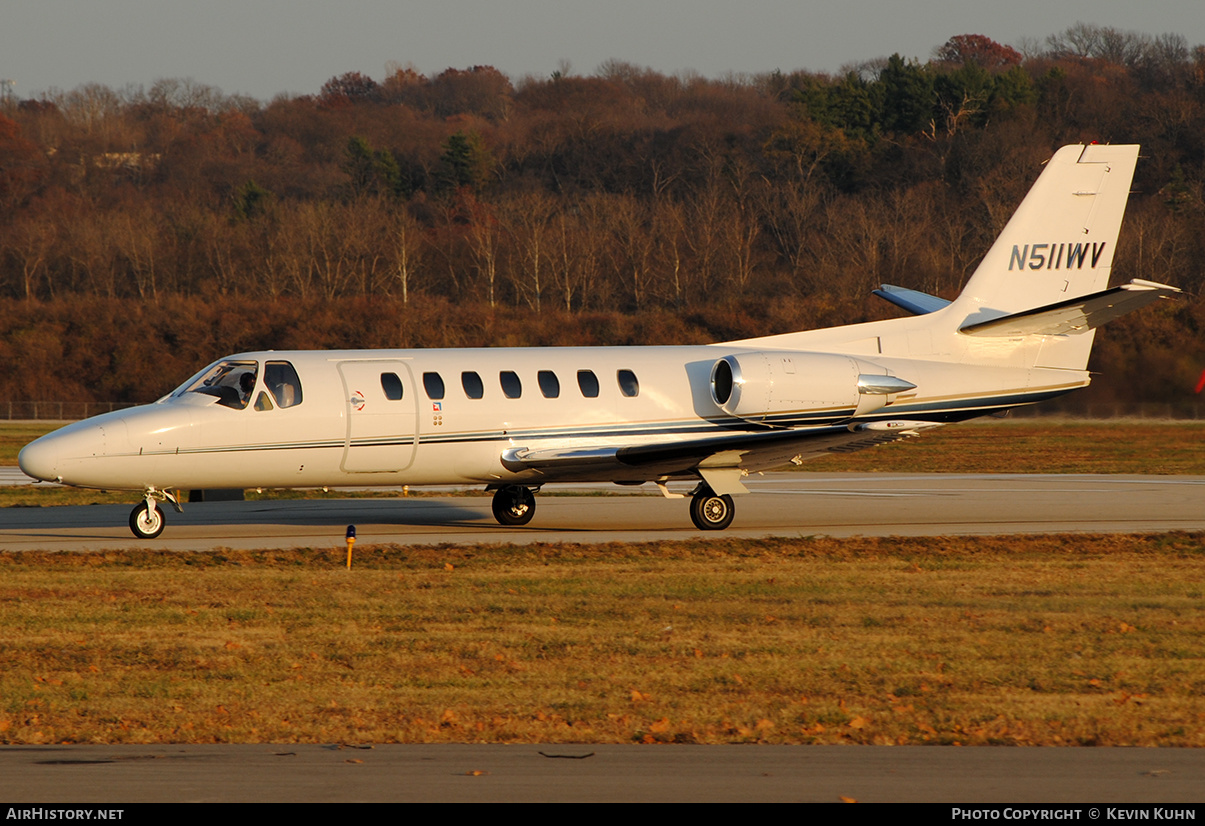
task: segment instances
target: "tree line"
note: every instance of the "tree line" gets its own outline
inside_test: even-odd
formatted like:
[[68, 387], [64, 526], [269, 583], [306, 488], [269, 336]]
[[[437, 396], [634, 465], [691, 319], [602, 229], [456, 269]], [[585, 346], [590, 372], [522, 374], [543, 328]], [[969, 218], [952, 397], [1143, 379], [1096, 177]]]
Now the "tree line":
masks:
[[[797, 71], [709, 78], [662, 73], [612, 60], [593, 73], [512, 79], [488, 65], [425, 76], [406, 66], [390, 66], [380, 81], [355, 71], [333, 77], [316, 93], [261, 102], [180, 79], [116, 91], [93, 83], [0, 107], [0, 286], [7, 350], [25, 329], [111, 302], [186, 319], [213, 307], [349, 307], [390, 307], [390, 343], [410, 342], [403, 317], [443, 312], [433, 344], [475, 336], [452, 329], [488, 318], [549, 318], [528, 328], [564, 331], [554, 343], [572, 343], [575, 317], [675, 318], [696, 334], [752, 335], [789, 322], [849, 323], [893, 313], [864, 298], [883, 282], [951, 297], [956, 294], [1055, 147], [1077, 141], [1141, 143], [1144, 150], [1114, 266], [1118, 275], [1175, 283], [1193, 296], [1175, 310], [1162, 394], [1182, 385], [1200, 345], [1205, 158], [1205, 49], [1172, 34], [1156, 37], [1079, 23], [1042, 41], [1007, 47], [977, 34], [952, 37], [925, 63], [896, 56], [854, 65], [835, 75]], [[203, 358], [248, 346], [284, 346], [249, 332], [250, 339], [216, 341]], [[1143, 313], [1130, 342], [1152, 347], [1160, 323]], [[1133, 354], [1112, 356], [1140, 384]]]

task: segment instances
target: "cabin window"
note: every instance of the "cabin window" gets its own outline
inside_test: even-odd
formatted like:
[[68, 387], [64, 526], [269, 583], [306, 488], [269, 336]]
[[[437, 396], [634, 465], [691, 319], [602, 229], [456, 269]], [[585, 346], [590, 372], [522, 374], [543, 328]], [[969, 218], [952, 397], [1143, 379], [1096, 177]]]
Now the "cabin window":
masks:
[[625, 369], [617, 370], [617, 378], [619, 386], [623, 395], [627, 397], [636, 397], [639, 392], [639, 383], [633, 371]]
[[437, 372], [425, 372], [423, 375], [423, 382], [424, 388], [429, 399], [436, 400], [444, 399], [445, 387], [442, 378]]
[[547, 370], [540, 370], [537, 375], [538, 383], [542, 393], [547, 398], [555, 398], [559, 397], [560, 389], [559, 381], [554, 372]]
[[599, 394], [599, 383], [596, 375], [591, 370], [579, 370], [577, 373], [577, 378], [580, 390], [583, 396], [587, 398], [597, 398]]
[[516, 373], [512, 371], [501, 371], [499, 375], [501, 387], [505, 396], [511, 399], [521, 398], [522, 386], [520, 379]]
[[292, 364], [286, 361], [270, 361], [265, 364], [264, 382], [279, 408], [286, 408], [298, 405], [302, 402], [302, 389], [298, 375]]
[[483, 398], [484, 392], [484, 388], [482, 380], [478, 373], [471, 371], [464, 371], [461, 375], [462, 386], [467, 398], [472, 399], [479, 399]]
[[403, 385], [398, 375], [394, 373], [383, 373], [381, 376], [381, 385], [386, 399], [395, 401], [403, 399], [404, 391]]

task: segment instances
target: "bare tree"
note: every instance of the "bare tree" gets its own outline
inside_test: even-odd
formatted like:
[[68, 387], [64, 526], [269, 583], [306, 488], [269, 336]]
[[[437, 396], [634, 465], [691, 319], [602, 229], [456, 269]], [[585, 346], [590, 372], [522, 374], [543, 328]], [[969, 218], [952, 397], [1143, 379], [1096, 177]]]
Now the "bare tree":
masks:
[[469, 248], [479, 280], [485, 284], [488, 305], [492, 310], [496, 305], [496, 285], [502, 242], [501, 225], [492, 207], [478, 200], [468, 190], [462, 190], [461, 195], [460, 211], [467, 223], [464, 229], [464, 238]]
[[117, 217], [113, 242], [125, 262], [127, 271], [132, 278], [137, 293], [140, 298], [158, 300], [157, 264], [159, 217], [150, 206], [129, 208]]
[[609, 224], [615, 243], [614, 255], [619, 271], [636, 309], [643, 309], [652, 276], [652, 255], [654, 247], [654, 239], [650, 231], [647, 209], [641, 201], [630, 195], [618, 195], [608, 199]]
[[689, 271], [686, 265], [687, 245], [686, 241], [687, 221], [683, 205], [669, 198], [664, 198], [657, 201], [654, 216], [654, 234], [657, 241], [657, 254], [667, 293], [675, 309], [681, 309], [684, 305], [689, 278]]
[[554, 232], [553, 219], [558, 205], [551, 195], [538, 191], [529, 191], [504, 201], [499, 208], [500, 219], [505, 222], [510, 235], [514, 238], [520, 271], [513, 278], [516, 289], [530, 307], [538, 313], [541, 311], [541, 299], [547, 277], [547, 261]]
[[823, 202], [821, 188], [815, 185], [796, 182], [779, 182], [760, 191], [763, 201], [760, 211], [779, 258], [788, 263], [792, 280], [804, 292], [810, 292], [815, 275], [816, 255], [814, 238], [815, 227]]
[[53, 297], [53, 283], [49, 276], [48, 261], [57, 240], [54, 224], [31, 218], [18, 221], [0, 235], [0, 262], [7, 254], [18, 264], [20, 276], [19, 292], [28, 302], [39, 294], [38, 282], [44, 283], [46, 297]]
[[425, 241], [422, 226], [404, 205], [391, 211], [389, 215], [388, 228], [390, 241], [392, 282], [400, 288], [403, 304], [408, 304], [410, 292], [417, 276], [421, 273], [426, 253]]
[[554, 219], [550, 257], [554, 280], [566, 310], [585, 308], [598, 301], [604, 289], [602, 272], [610, 239], [605, 196], [591, 195], [572, 201], [568, 209], [561, 210]]
[[1090, 24], [1086, 24], [1081, 21], [1069, 27], [1062, 32], [1048, 36], [1046, 40], [1050, 52], [1055, 56], [1093, 57], [1101, 44], [1100, 27]]
[[[725, 247], [729, 240], [726, 223], [731, 220], [730, 195], [719, 179], [712, 178], [706, 185], [698, 189], [685, 201], [685, 212], [687, 231], [685, 238], [691, 252], [695, 272], [694, 285], [699, 297], [706, 296], [714, 287], [719, 268], [722, 264]], [[688, 304], [692, 303], [688, 294]]]

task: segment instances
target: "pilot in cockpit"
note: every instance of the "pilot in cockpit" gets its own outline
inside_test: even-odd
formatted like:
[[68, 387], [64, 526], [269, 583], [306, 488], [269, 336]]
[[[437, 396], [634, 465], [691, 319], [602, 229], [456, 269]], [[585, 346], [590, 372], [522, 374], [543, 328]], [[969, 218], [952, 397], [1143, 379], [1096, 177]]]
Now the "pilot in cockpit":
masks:
[[247, 406], [256, 383], [256, 376], [254, 372], [249, 371], [243, 373], [239, 379], [239, 409], [243, 409]]
[[173, 399], [188, 393], [197, 393], [217, 397], [217, 404], [235, 410], [246, 410], [254, 399], [254, 410], [261, 411], [292, 407], [302, 403], [302, 393], [300, 380], [294, 367], [288, 361], [270, 361], [265, 364], [263, 388], [256, 394], [260, 371], [258, 363], [250, 360], [244, 361], [225, 360], [212, 366], [172, 394]]

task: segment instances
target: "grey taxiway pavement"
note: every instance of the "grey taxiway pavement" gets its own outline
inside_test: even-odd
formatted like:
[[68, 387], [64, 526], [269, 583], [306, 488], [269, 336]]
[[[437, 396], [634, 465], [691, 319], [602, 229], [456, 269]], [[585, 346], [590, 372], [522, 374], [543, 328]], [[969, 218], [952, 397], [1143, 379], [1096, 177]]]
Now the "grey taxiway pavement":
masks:
[[1054, 804], [1062, 811], [1081, 803], [1078, 821], [1106, 820], [1109, 803], [1198, 803], [1205, 794], [1205, 749], [879, 747], [875, 746], [381, 745], [365, 748], [333, 745], [0, 746], [0, 799], [7, 807], [22, 803], [253, 802], [591, 801], [792, 802], [913, 802]]
[[[500, 528], [491, 517], [489, 498], [481, 494], [348, 499], [335, 490], [319, 499], [185, 504], [182, 515], [166, 508], [167, 528], [158, 540], [135, 540], [126, 526], [131, 505], [0, 509], [0, 550], [88, 550], [129, 546], [173, 550], [341, 545], [347, 524], [356, 524], [359, 542], [411, 544], [505, 542], [593, 542], [680, 539], [705, 535], [691, 526], [685, 499], [667, 500], [654, 491], [625, 489], [607, 485], [568, 488], [567, 495], [539, 495], [534, 520], [523, 528]], [[811, 473], [799, 472], [752, 476], [747, 482], [754, 495], [736, 498], [736, 518], [724, 537], [753, 537], [790, 535], [994, 535], [1014, 533], [1205, 530], [1205, 477], [1197, 476]]]

